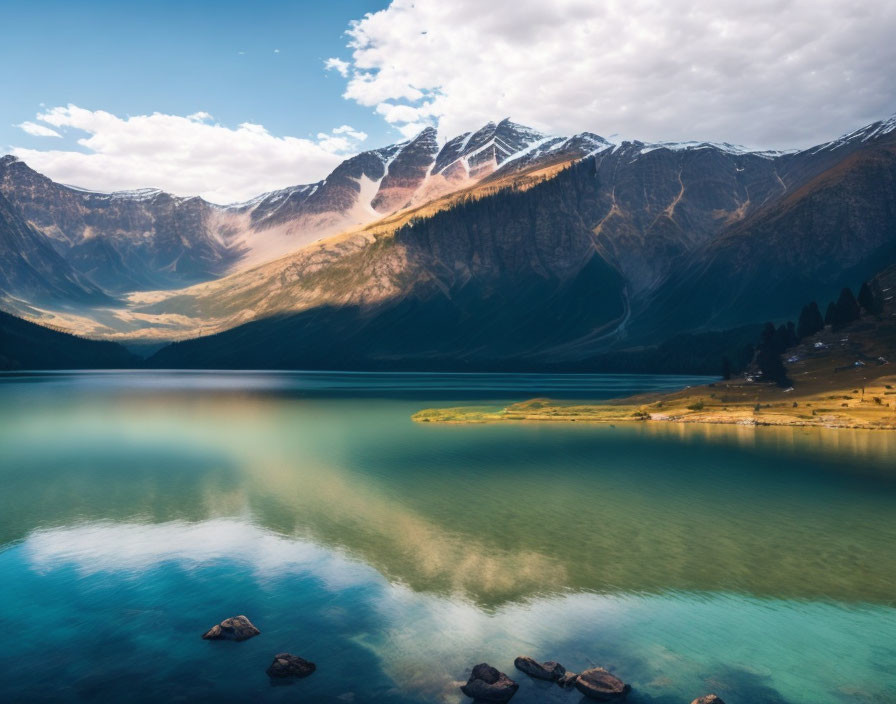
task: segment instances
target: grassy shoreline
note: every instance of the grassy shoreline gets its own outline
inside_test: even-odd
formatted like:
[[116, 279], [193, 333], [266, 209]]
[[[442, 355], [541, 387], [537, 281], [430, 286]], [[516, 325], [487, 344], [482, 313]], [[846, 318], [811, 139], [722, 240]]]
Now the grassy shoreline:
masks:
[[512, 404], [500, 409], [462, 407], [422, 410], [412, 416], [414, 422], [457, 424], [505, 422], [575, 422], [600, 423], [650, 422], [877, 429], [896, 430], [896, 368], [890, 365], [886, 355], [893, 346], [889, 335], [880, 335], [881, 327], [869, 325], [867, 330], [857, 325], [847, 335], [828, 331], [789, 351], [788, 371], [794, 383], [792, 388], [785, 389], [747, 377], [664, 393], [651, 393], [593, 403], [567, 402], [540, 398]]

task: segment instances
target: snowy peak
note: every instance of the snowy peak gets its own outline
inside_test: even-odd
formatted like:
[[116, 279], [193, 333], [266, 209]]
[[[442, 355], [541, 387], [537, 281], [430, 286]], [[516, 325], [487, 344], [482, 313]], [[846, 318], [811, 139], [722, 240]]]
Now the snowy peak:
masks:
[[896, 132], [896, 113], [887, 119], [871, 123], [831, 141], [807, 150], [810, 154], [816, 154], [820, 152], [836, 150], [841, 148], [864, 144]]
[[403, 146], [394, 157], [389, 161], [375, 196], [369, 205], [378, 213], [387, 214], [401, 208], [409, 202], [414, 194], [426, 179], [438, 151], [437, 133], [434, 128], [428, 127]]
[[548, 163], [583, 158], [613, 147], [614, 145], [602, 137], [591, 132], [584, 132], [568, 137], [544, 137], [535, 141], [506, 159], [501, 165], [501, 172], [522, 170], [540, 162]]
[[489, 122], [477, 131], [465, 134], [448, 141], [439, 154], [433, 169], [434, 174], [445, 174], [450, 177], [453, 171], [463, 170], [467, 178], [478, 179], [492, 172], [514, 155], [528, 148], [533, 144], [545, 139], [544, 135], [530, 128], [514, 123], [507, 118], [498, 123]]

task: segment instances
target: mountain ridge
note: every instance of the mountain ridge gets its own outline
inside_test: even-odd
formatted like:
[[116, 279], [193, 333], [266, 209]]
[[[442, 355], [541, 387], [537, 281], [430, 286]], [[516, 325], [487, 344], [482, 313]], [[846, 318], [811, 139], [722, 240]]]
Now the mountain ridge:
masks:
[[[546, 135], [505, 120], [450, 139], [439, 148], [434, 130], [425, 130], [407, 142], [351, 157], [321, 183], [293, 187], [231, 206], [214, 206], [219, 244], [232, 254], [250, 249], [245, 233], [282, 232], [306, 215], [328, 217], [363, 210], [363, 222], [266, 261], [248, 262], [182, 289], [127, 292], [119, 306], [68, 312], [49, 308], [27, 313], [111, 339], [177, 339], [218, 332], [254, 321], [302, 321], [314, 335], [337, 334], [326, 316], [364, 326], [375, 341], [389, 319], [419, 320], [428, 316], [465, 333], [442, 338], [446, 352], [478, 364], [502, 350], [489, 364], [510, 358], [554, 358], [570, 365], [625, 345], [654, 344], [660, 336], [754, 324], [758, 316], [773, 312], [780, 296], [767, 295], [764, 309], [753, 295], [738, 304], [742, 317], [706, 312], [701, 291], [716, 290], [719, 306], [731, 305], [735, 289], [723, 243], [758, 234], [762, 222], [783, 218], [792, 202], [803, 203], [802, 190], [817, 191], [817, 183], [832, 182], [827, 208], [849, 207], [848, 199], [875, 199], [870, 157], [860, 157], [851, 191], [839, 184], [852, 171], [844, 166], [854, 154], [884, 154], [895, 135], [896, 117], [874, 123], [826, 144], [796, 152], [756, 152], [728, 144], [611, 142], [590, 132], [565, 138]], [[487, 315], [528, 325], [514, 314], [511, 291], [517, 291], [534, 313], [530, 340], [505, 327], [504, 337], [517, 340], [515, 351], [488, 337]], [[878, 226], [891, 218], [881, 209], [874, 237], [855, 240], [856, 251], [868, 261], [890, 255], [870, 243], [887, 243], [891, 236]], [[591, 315], [575, 297], [599, 290], [606, 315]], [[275, 213], [286, 222], [240, 231], [230, 219], [270, 218]], [[143, 190], [105, 199], [152, 204], [162, 196], [155, 191]], [[400, 360], [407, 350], [382, 340], [377, 356]], [[758, 287], [754, 272], [737, 285], [745, 295]], [[563, 322], [551, 334], [545, 300]], [[842, 266], [823, 281], [834, 287], [848, 272]], [[482, 354], [463, 349], [464, 334], [470, 346], [480, 345]], [[871, 218], [852, 208], [854, 222]], [[798, 229], [800, 240], [810, 241], [814, 234]], [[699, 262], [715, 258], [720, 262], [715, 268]], [[754, 270], [762, 272], [765, 253]], [[774, 246], [790, 248], [785, 238]]]

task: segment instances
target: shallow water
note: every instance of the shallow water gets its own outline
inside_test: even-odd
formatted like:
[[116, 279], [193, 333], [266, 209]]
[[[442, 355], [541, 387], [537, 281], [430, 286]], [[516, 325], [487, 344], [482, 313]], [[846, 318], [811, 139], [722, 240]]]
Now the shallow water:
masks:
[[[445, 426], [412, 424], [411, 413], [433, 405], [493, 405], [536, 396], [589, 399], [694, 383], [701, 379], [619, 376], [195, 373], [12, 374], [0, 377], [0, 625], [0, 699], [15, 701], [249, 701], [460, 702], [457, 684], [475, 662], [488, 661], [521, 682], [514, 702], [580, 702], [580, 695], [531, 680], [512, 669], [516, 654], [559, 660], [573, 670], [603, 664], [634, 685], [630, 701], [672, 704], [715, 690], [728, 704], [896, 702], [896, 432], [708, 426], [520, 424]], [[317, 662], [315, 675], [289, 686], [271, 686], [263, 670], [284, 649]], [[198, 636], [212, 624], [238, 612], [248, 614], [263, 634], [245, 643], [209, 643]]]

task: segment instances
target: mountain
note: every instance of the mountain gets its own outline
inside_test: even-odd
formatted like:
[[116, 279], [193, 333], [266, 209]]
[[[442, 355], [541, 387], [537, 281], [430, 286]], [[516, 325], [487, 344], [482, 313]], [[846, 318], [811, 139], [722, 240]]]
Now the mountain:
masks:
[[[500, 165], [545, 137], [506, 120], [464, 136], [462, 150], [454, 139], [440, 149], [434, 128], [427, 128], [412, 140], [348, 158], [322, 181], [263, 194], [243, 204], [219, 206], [196, 197], [182, 198], [154, 189], [100, 193], [55, 183], [12, 156], [0, 157], [0, 190], [24, 221], [39, 234], [86, 284], [114, 296], [140, 291], [177, 289], [211, 280], [293, 251], [322, 237], [369, 223], [413, 204], [425, 203], [490, 176]], [[16, 281], [24, 275], [7, 277], [6, 295], [29, 299], [32, 288], [17, 289]], [[57, 301], [69, 304], [71, 296], [60, 290]], [[567, 160], [584, 155], [573, 148], [566, 151]], [[529, 153], [527, 163], [531, 166], [536, 159]]]
[[[555, 144], [568, 142], [561, 138], [551, 138], [506, 119], [497, 124], [491, 122], [473, 133], [466, 133], [449, 140], [439, 149], [435, 128], [426, 128], [411, 140], [380, 149], [364, 152], [343, 162], [325, 179], [315, 184], [299, 186], [265, 195], [233, 208], [238, 211], [250, 213], [253, 227], [260, 230], [279, 228], [292, 238], [293, 247], [311, 242], [323, 235], [370, 223], [381, 217], [409, 207], [428, 203], [441, 196], [459, 191], [493, 175], [506, 162], [525, 156], [525, 169], [547, 163], [547, 149], [538, 154], [530, 154], [531, 146], [549, 141]], [[576, 141], [565, 148], [563, 155], [567, 161], [585, 156], [585, 147], [594, 148], [590, 142]]]
[[[269, 368], [319, 367], [333, 364], [349, 368], [365, 367], [476, 368], [499, 365], [508, 358], [538, 355], [550, 347], [613, 327], [625, 318], [627, 306], [622, 277], [593, 250], [590, 229], [579, 213], [588, 210], [597, 192], [593, 161], [576, 164], [561, 176], [523, 191], [506, 190], [484, 198], [463, 202], [434, 215], [405, 225], [368, 245], [354, 241], [351, 251], [312, 272], [305, 261], [287, 258], [305, 269], [284, 282], [282, 274], [277, 293], [280, 302], [315, 301], [299, 313], [272, 316], [212, 336], [170, 345], [155, 355], [149, 363], [160, 366], [223, 367], [239, 359], [250, 366]], [[216, 281], [198, 305], [226, 306], [231, 295], [238, 301], [229, 312], [254, 309], [272, 300], [258, 297], [270, 290], [238, 286], [229, 290]], [[313, 299], [316, 291], [342, 292], [346, 298]], [[181, 315], [196, 314], [196, 308], [175, 308]], [[196, 300], [180, 298], [179, 305], [196, 305]], [[254, 281], [270, 280], [264, 273]]]
[[229, 247], [224, 240], [224, 224], [217, 220], [215, 207], [199, 198], [178, 198], [154, 189], [111, 193], [97, 193], [59, 184], [36, 172], [13, 156], [0, 157], [0, 193], [13, 204], [18, 213], [81, 277], [110, 294], [184, 286], [220, 276], [239, 258], [239, 250]]
[[88, 340], [67, 333], [46, 328], [0, 311], [0, 370], [77, 369], [116, 369], [137, 367], [141, 361], [128, 352], [125, 348], [113, 342]]
[[[896, 261], [896, 117], [807, 152], [786, 157], [782, 172], [796, 171], [809, 177], [775, 201], [760, 208], [696, 250], [688, 260], [645, 305], [638, 327], [654, 333], [684, 324], [705, 329], [726, 327], [796, 313], [781, 306], [781, 302], [831, 298], [844, 287], [873, 277], [883, 266]], [[807, 162], [822, 168], [807, 169]], [[706, 295], [719, 290], [723, 295]]]
[[0, 192], [0, 292], [13, 292], [33, 303], [40, 303], [54, 301], [65, 301], [76, 304], [110, 304], [110, 300], [101, 290], [78, 272], [57, 252], [44, 236], [23, 219], [7, 198]]
[[565, 365], [579, 368], [586, 359], [619, 366], [619, 350], [639, 350], [690, 331], [737, 329], [737, 339], [763, 318], [793, 315], [788, 307], [869, 275], [894, 258], [894, 192], [891, 170], [893, 130], [884, 122], [835, 142], [797, 153], [754, 153], [727, 145], [625, 143], [604, 148], [539, 184], [488, 195], [378, 233], [374, 238], [346, 238], [296, 253], [272, 265], [206, 285], [202, 292], [187, 290], [151, 310], [203, 318], [208, 310], [230, 328], [245, 311], [254, 322], [204, 338], [178, 343], [158, 353], [152, 362], [171, 366], [230, 366], [243, 360], [249, 366], [309, 366], [457, 368], [545, 368]]
[[[688, 366], [689, 346], [700, 341], [719, 350], [734, 350], [759, 321], [792, 316], [791, 302], [820, 297], [870, 275], [894, 259], [893, 148], [896, 117], [804, 151], [759, 153], [729, 144], [623, 142], [615, 145], [592, 133], [556, 138], [502, 119], [439, 144], [431, 128], [408, 141], [351, 157], [318, 184], [297, 186], [232, 206], [217, 206], [186, 198], [172, 209], [192, 207], [204, 215], [181, 242], [192, 257], [204, 251], [228, 273], [204, 272], [205, 280], [180, 288], [126, 290], [118, 306], [41, 309], [56, 324], [112, 339], [157, 341], [198, 337], [159, 351], [153, 363], [177, 366], [305, 366], [457, 368], [585, 368], [588, 364], [624, 367], [629, 360]], [[10, 202], [38, 226], [67, 263], [92, 282], [73, 238], [66, 245], [47, 215], [28, 210], [20, 196]], [[164, 193], [110, 194], [106, 198], [141, 203], [151, 215]], [[59, 223], [64, 211], [48, 198], [41, 200]], [[100, 241], [111, 236], [100, 227], [90, 235]]]

